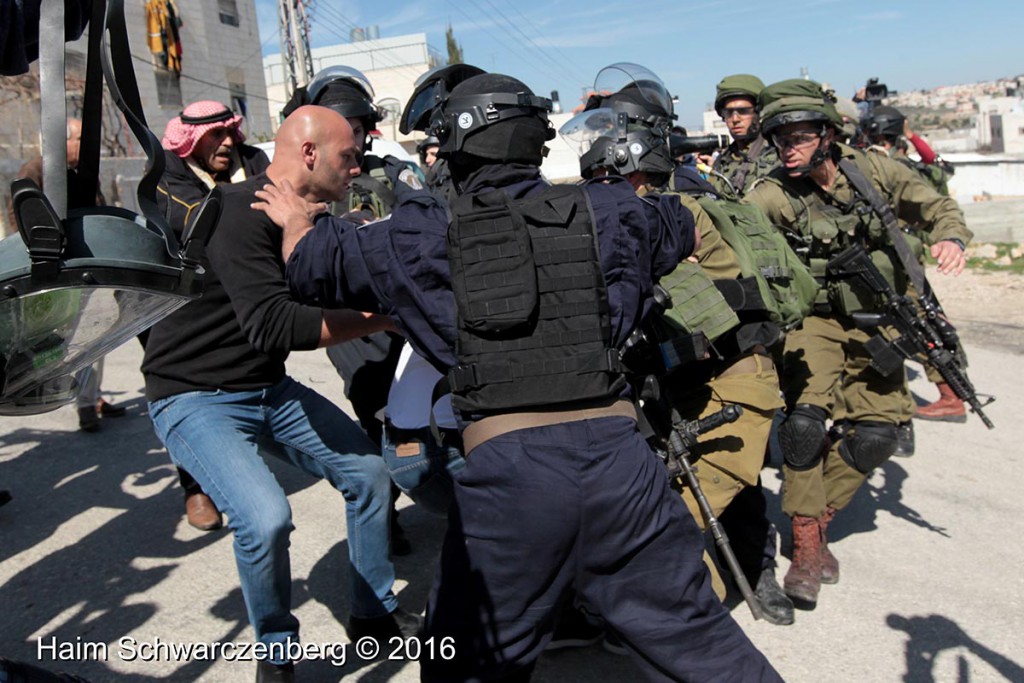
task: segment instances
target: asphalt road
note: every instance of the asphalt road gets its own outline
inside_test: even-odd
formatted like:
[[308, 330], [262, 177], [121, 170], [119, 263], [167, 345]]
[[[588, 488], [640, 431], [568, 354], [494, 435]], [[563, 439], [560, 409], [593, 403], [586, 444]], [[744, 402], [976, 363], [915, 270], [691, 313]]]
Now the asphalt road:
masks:
[[[93, 681], [252, 681], [255, 664], [198, 658], [179, 660], [165, 650], [159, 658], [146, 657], [152, 644], [241, 643], [252, 642], [234, 566], [229, 532], [198, 533], [185, 523], [175, 473], [152, 431], [142, 398], [139, 347], [131, 343], [108, 356], [104, 388], [130, 409], [126, 418], [105, 420], [98, 434], [79, 433], [72, 407], [42, 416], [0, 419], [0, 489], [11, 489], [15, 499], [0, 510], [0, 655], [79, 674]], [[989, 410], [997, 429], [990, 432], [974, 417], [966, 425], [917, 423], [917, 456], [884, 464], [835, 522], [832, 548], [843, 566], [840, 584], [824, 587], [816, 610], [799, 612], [795, 626], [778, 627], [752, 621], [744, 606], [733, 603], [733, 615], [788, 682], [865, 681], [953, 682], [1024, 681], [1024, 506], [1022, 502], [1024, 421], [1018, 411], [1024, 403], [1024, 363], [1019, 351], [970, 344], [971, 374], [979, 390], [999, 396]], [[305, 643], [343, 643], [347, 608], [344, 587], [347, 551], [341, 497], [327, 485], [277, 465], [273, 468], [289, 493], [297, 528], [292, 537], [293, 599]], [[432, 578], [444, 524], [403, 499], [402, 522], [413, 542], [414, 553], [397, 561], [401, 602], [409, 608], [422, 609]], [[548, 654], [541, 660], [534, 681], [545, 683], [641, 680], [632, 662], [596, 647]], [[417, 665], [398, 658], [362, 661], [348, 648], [343, 667], [324, 660], [303, 662], [298, 671], [299, 681], [418, 681]], [[322, 352], [294, 354], [289, 364], [292, 375], [341, 403], [340, 384]], [[783, 538], [782, 574], [788, 564], [790, 534], [778, 510], [779, 473], [768, 469], [765, 478]], [[924, 398], [933, 398], [934, 389], [917, 377], [913, 386]]]

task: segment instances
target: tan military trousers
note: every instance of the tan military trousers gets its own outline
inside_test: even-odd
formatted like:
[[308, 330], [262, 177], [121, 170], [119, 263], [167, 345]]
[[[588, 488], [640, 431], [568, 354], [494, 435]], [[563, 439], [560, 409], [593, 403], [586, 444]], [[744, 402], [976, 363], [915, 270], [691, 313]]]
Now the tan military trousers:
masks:
[[[829, 316], [812, 315], [805, 319], [801, 329], [791, 332], [786, 338], [781, 379], [787, 405], [807, 404], [824, 409], [830, 418], [854, 421], [874, 421], [896, 424], [909, 418], [908, 411], [912, 405], [904, 370], [886, 378], [870, 367], [870, 357], [863, 345], [870, 336], [843, 319]], [[828, 506], [839, 510], [847, 505], [867, 477], [844, 463], [834, 445], [820, 466], [800, 472], [784, 467], [783, 510], [789, 516], [820, 517]]]
[[[738, 404], [744, 409], [739, 419], [702, 435], [690, 460], [696, 463], [696, 476], [715, 516], [719, 516], [744, 487], [755, 485], [763, 465], [773, 416], [782, 405], [778, 376], [770, 358], [756, 354], [742, 358], [724, 369], [702, 387], [677, 399], [674, 406], [686, 420], [702, 418], [719, 411], [727, 404]], [[701, 529], [707, 528], [695, 496], [689, 487], [684, 487], [682, 497]], [[704, 559], [711, 573], [713, 588], [720, 598], [725, 598], [725, 585], [706, 553]]]

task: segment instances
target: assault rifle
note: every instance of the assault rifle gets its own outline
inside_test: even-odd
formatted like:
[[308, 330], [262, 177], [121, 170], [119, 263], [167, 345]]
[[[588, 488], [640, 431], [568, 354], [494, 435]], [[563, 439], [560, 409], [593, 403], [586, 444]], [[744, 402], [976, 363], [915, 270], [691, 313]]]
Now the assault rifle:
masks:
[[[935, 295], [930, 291], [920, 292], [917, 300], [907, 295], [898, 294], [872, 261], [867, 251], [860, 245], [854, 245], [830, 260], [827, 266], [828, 274], [838, 278], [859, 278], [881, 301], [882, 311], [877, 313], [854, 313], [853, 317], [858, 329], [876, 329], [876, 333], [864, 346], [872, 357], [872, 366], [883, 375], [890, 375], [902, 368], [904, 359], [917, 360], [923, 357], [929, 365], [936, 369], [959, 398], [967, 403], [989, 429], [995, 428], [982, 409], [995, 399], [989, 395], [983, 404], [967, 375], [956, 329], [947, 319]], [[891, 326], [899, 332], [899, 338], [889, 340], [877, 331], [881, 326]]]
[[710, 506], [688, 457], [700, 434], [736, 420], [743, 412], [739, 406], [730, 405], [702, 420], [685, 422], [661, 390], [661, 381], [679, 368], [711, 357], [713, 348], [702, 331], [687, 335], [666, 322], [662, 315], [673, 306], [671, 294], [659, 285], [655, 285], [652, 307], [641, 325], [633, 332], [620, 353], [630, 381], [638, 398], [638, 415], [641, 431], [654, 451], [665, 463], [670, 481], [689, 486], [699, 506], [707, 528], [710, 529], [720, 553], [730, 570], [755, 620], [763, 618], [762, 610], [736, 558], [726, 534]]
[[694, 495], [705, 521], [706, 528], [710, 530], [720, 554], [731, 572], [754, 619], [759, 620], [763, 618], [762, 609], [732, 549], [727, 534], [714, 513], [703, 491], [689, 457], [700, 435], [728, 423], [735, 422], [742, 413], [742, 407], [735, 405], [727, 405], [720, 411], [699, 420], [685, 421], [662, 395], [657, 377], [652, 375], [646, 377], [640, 392], [642, 416], [652, 435], [648, 436], [648, 441], [656, 453], [665, 463], [670, 481], [685, 483]]

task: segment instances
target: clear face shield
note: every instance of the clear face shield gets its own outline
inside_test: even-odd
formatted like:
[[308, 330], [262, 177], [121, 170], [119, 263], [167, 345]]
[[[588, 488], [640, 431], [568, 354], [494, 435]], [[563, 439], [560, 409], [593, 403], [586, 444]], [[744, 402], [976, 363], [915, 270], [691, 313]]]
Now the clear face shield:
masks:
[[598, 141], [606, 142], [610, 139], [615, 140], [625, 140], [626, 132], [625, 121], [619, 122], [623, 117], [611, 108], [600, 108], [580, 113], [561, 126], [558, 132], [565, 142], [576, 152], [577, 156], [582, 157], [590, 151]]
[[671, 96], [661, 79], [647, 68], [633, 63], [621, 62], [604, 67], [596, 76], [593, 91], [601, 96], [605, 97], [628, 90], [633, 91], [653, 109], [664, 111], [669, 118], [674, 118], [673, 104]]
[[559, 129], [559, 134], [576, 152], [580, 159], [581, 177], [588, 178], [603, 174], [600, 170], [617, 175], [624, 175], [644, 169], [645, 160], [649, 160], [652, 152], [656, 152], [665, 142], [649, 129], [635, 126], [631, 130], [628, 116], [625, 112], [610, 108], [599, 108], [584, 112], [572, 118]]

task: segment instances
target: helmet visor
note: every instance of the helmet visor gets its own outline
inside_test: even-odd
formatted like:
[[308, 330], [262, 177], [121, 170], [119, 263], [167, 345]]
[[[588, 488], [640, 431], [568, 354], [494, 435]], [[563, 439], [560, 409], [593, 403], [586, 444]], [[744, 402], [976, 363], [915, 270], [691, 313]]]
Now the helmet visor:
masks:
[[618, 118], [617, 113], [611, 108], [597, 108], [579, 114], [568, 121], [558, 130], [559, 134], [574, 150], [579, 157], [587, 153], [599, 138], [617, 138]]
[[414, 91], [409, 100], [401, 117], [399, 129], [405, 135], [414, 130], [425, 131], [429, 124], [433, 110], [445, 100], [452, 89], [459, 83], [471, 77], [485, 73], [482, 69], [471, 65], [457, 64], [446, 66], [436, 67], [422, 74], [416, 81]]
[[607, 96], [612, 95], [630, 87], [635, 88], [648, 103], [665, 111], [669, 116], [673, 116], [673, 104], [670, 94], [661, 79], [645, 67], [633, 63], [621, 62], [604, 67], [598, 74], [595, 80], [594, 91], [600, 95]]

